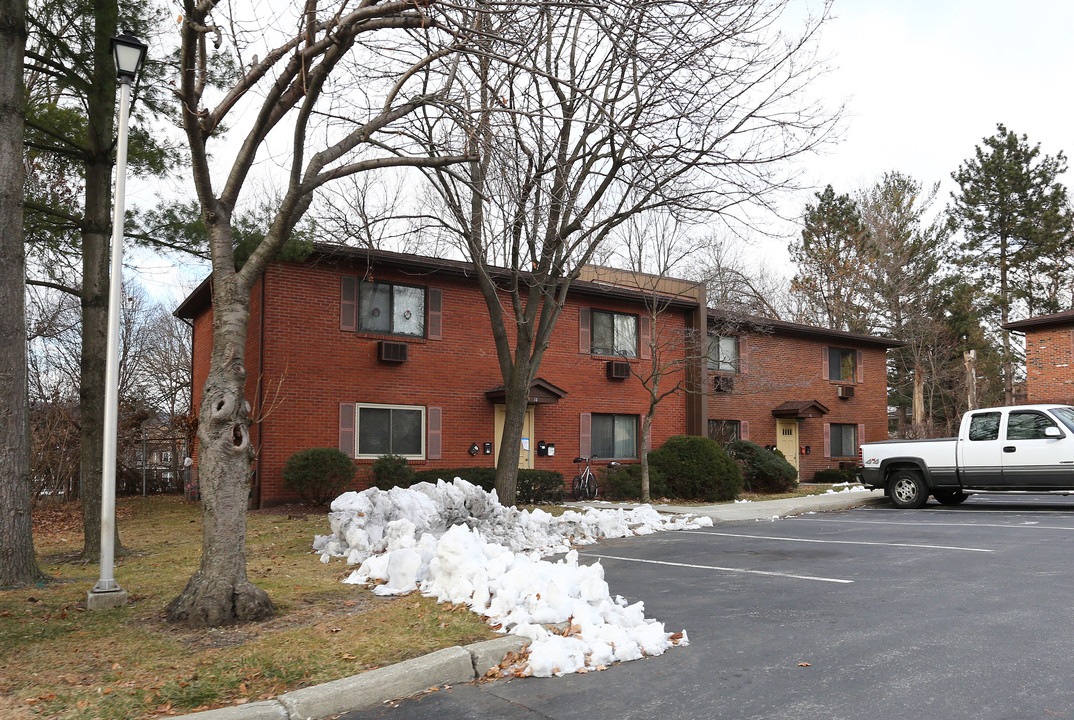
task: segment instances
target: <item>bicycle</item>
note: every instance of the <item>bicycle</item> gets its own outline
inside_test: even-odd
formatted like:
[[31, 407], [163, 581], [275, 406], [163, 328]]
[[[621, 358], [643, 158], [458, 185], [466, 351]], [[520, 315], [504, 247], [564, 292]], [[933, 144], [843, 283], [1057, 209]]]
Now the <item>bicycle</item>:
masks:
[[[599, 492], [596, 476], [592, 471], [590, 467], [590, 461], [596, 457], [577, 457], [572, 461], [577, 464], [584, 462], [586, 466], [574, 478], [572, 484], [572, 495], [575, 500], [591, 500], [596, 498]], [[617, 467], [621, 464], [613, 461], [608, 463], [607, 467], [612, 468]]]

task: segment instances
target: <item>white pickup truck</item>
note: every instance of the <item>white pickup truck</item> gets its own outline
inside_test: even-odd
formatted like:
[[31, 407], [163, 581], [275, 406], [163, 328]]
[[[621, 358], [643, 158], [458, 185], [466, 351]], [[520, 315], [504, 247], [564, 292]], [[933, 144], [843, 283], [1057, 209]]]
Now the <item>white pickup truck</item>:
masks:
[[963, 415], [958, 438], [919, 440], [893, 440], [863, 444], [860, 449], [861, 480], [870, 489], [882, 489], [897, 508], [921, 508], [931, 495], [944, 505], [958, 505], [969, 495], [979, 493], [1016, 494], [1074, 494], [1074, 407], [1059, 405], [1028, 405], [973, 410]]

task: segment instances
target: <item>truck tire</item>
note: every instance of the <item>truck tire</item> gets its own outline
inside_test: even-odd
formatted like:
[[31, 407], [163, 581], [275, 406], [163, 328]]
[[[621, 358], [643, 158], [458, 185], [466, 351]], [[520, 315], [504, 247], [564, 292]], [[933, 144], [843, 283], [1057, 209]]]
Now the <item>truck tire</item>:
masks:
[[959, 505], [967, 499], [968, 495], [959, 490], [936, 490], [933, 494], [937, 501], [946, 506], [952, 506]]
[[898, 469], [889, 476], [889, 495], [895, 507], [903, 509], [915, 509], [923, 507], [928, 500], [929, 492], [920, 471], [912, 469]]

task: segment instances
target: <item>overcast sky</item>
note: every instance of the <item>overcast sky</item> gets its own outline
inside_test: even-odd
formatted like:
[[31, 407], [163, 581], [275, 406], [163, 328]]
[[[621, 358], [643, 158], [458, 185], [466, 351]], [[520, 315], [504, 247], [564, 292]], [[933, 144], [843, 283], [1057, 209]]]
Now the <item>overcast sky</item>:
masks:
[[[816, 90], [834, 104], [848, 103], [842, 142], [802, 162], [803, 181], [819, 187], [831, 183], [838, 192], [850, 192], [876, 181], [884, 171], [898, 170], [926, 183], [942, 182], [938, 211], [946, 203], [953, 186], [950, 176], [1000, 121], [1017, 134], [1025, 134], [1048, 154], [1074, 153], [1074, 95], [1071, 91], [1074, 62], [1074, 2], [1056, 0], [836, 0], [835, 17], [821, 36], [821, 51], [833, 68]], [[786, 238], [757, 241], [750, 253], [790, 275]], [[783, 214], [798, 217], [812, 192], [785, 199]], [[147, 285], [167, 279], [160, 272], [145, 275]], [[779, 226], [786, 235], [794, 232], [794, 226]], [[800, 0], [815, 8], [820, 0]]]
[[[821, 37], [822, 50], [833, 68], [818, 91], [834, 103], [842, 98], [848, 103], [843, 140], [821, 157], [811, 157], [802, 163], [803, 180], [819, 187], [829, 183], [839, 192], [849, 192], [875, 182], [885, 171], [898, 170], [926, 183], [942, 182], [937, 211], [946, 203], [955, 185], [949, 176], [1001, 122], [1019, 135], [1025, 134], [1047, 154], [1074, 153], [1074, 96], [1069, 75], [1074, 66], [1074, 3], [1057, 0], [931, 0], [835, 0], [835, 18]], [[765, 241], [758, 246], [772, 263], [789, 269], [785, 241]], [[812, 192], [788, 200], [785, 211], [798, 216]]]

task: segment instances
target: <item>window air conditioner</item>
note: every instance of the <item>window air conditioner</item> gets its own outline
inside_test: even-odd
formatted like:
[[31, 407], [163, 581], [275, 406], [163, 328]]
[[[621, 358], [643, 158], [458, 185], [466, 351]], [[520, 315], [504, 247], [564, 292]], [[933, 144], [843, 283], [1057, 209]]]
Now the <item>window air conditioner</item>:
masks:
[[606, 367], [607, 379], [620, 380], [629, 378], [631, 373], [629, 362], [617, 361], [608, 361]]
[[408, 344], [403, 342], [383, 341], [379, 341], [379, 347], [378, 358], [381, 362], [390, 363], [402, 363], [407, 361], [408, 357]]

